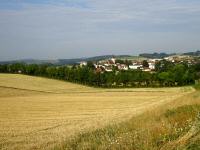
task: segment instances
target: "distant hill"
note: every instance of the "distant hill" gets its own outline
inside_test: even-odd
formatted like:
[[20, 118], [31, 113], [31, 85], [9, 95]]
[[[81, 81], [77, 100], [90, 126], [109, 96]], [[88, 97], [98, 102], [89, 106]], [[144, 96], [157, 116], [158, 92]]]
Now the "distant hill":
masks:
[[34, 64], [45, 64], [62, 65], [71, 65], [76, 64], [82, 61], [97, 61], [107, 59], [114, 57], [117, 58], [126, 57], [130, 57], [130, 55], [102, 55], [104, 56], [99, 56], [84, 58], [67, 59], [60, 59], [50, 60], [46, 60], [30, 59], [15, 60], [11, 61], [0, 61], [0, 64], [12, 64], [17, 63]]
[[191, 52], [183, 53], [183, 55], [196, 56], [200, 56], [200, 50], [195, 51], [197, 52]]
[[116, 58], [126, 57], [130, 57], [130, 55], [104, 55], [102, 56], [96, 56], [87, 58], [83, 58], [71, 59], [60, 59], [58, 60], [60, 65], [69, 64], [74, 64], [78, 63], [82, 61], [98, 61], [108, 59], [113, 57]]
[[141, 53], [143, 54], [139, 54], [139, 56], [147, 58], [156, 59], [154, 58], [162, 59], [162, 58], [170, 56], [175, 55], [175, 53], [170, 54], [164, 53]]
[[[163, 53], [141, 53], [143, 54], [139, 54], [139, 56], [147, 58], [151, 58], [152, 59], [157, 58], [161, 59], [165, 57], [174, 56], [172, 55], [177, 55], [176, 53], [169, 53], [171, 54]], [[200, 50], [195, 51], [197, 52], [188, 52], [180, 54], [178, 54], [178, 55], [182, 55], [195, 56], [200, 56]]]
[[46, 60], [32, 59], [20, 59], [22, 60], [18, 60], [6, 61], [0, 61], [0, 64], [11, 64], [18, 63], [33, 64], [54, 64], [58, 63], [58, 60]]
[[[125, 55], [106, 55], [98, 56], [83, 58], [65, 59], [44, 60], [34, 59], [23, 59], [19, 60], [5, 61], [0, 61], [0, 64], [12, 64], [17, 63], [34, 64], [44, 64], [61, 65], [71, 65], [76, 64], [82, 61], [98, 61], [108, 59], [113, 57], [119, 59], [126, 59], [130, 60], [137, 59], [144, 59], [148, 58], [153, 59], [158, 58], [156, 59], [161, 59], [165, 57], [170, 57], [168, 56], [176, 55], [176, 53], [166, 54], [168, 53], [142, 53], [137, 56]], [[189, 52], [181, 54], [182, 55], [196, 56], [200, 56], [200, 50], [199, 50], [195, 52]]]
[[97, 61], [111, 58], [112, 57], [116, 57], [113, 55], [105, 55], [101, 56], [98, 56], [86, 58], [82, 58], [68, 59], [58, 59], [59, 62], [56, 64], [61, 65], [70, 64], [74, 64], [78, 63], [82, 61]]

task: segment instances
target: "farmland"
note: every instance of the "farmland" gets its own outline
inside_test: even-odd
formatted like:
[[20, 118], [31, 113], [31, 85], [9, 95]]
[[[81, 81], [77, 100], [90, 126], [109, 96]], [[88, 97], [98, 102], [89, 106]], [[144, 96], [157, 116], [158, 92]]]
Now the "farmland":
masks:
[[109, 89], [93, 88], [76, 84], [55, 80], [38, 77], [35, 77], [16, 74], [0, 74], [0, 149], [50, 149], [56, 146], [61, 145], [68, 139], [78, 134], [127, 120], [134, 116], [155, 108], [161, 105], [167, 104], [185, 95], [194, 91], [194, 89], [190, 87], [174, 88], [150, 88], [146, 89], [144, 88], [132, 89]]

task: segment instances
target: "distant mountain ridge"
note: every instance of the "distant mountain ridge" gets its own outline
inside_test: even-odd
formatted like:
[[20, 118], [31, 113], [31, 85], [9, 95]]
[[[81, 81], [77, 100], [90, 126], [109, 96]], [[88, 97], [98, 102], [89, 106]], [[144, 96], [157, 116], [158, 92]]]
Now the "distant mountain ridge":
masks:
[[[116, 58], [122, 58], [131, 57], [131, 55], [103, 55], [101, 56], [97, 56], [85, 58], [81, 58], [67, 59], [52, 59], [48, 60], [30, 59], [13, 60], [11, 61], [0, 61], [0, 64], [12, 64], [17, 63], [34, 64], [44, 64], [61, 65], [71, 65], [76, 64], [83, 61], [98, 61], [108, 59], [113, 57]], [[175, 55], [178, 55], [175, 53], [166, 54], [168, 53], [142, 53], [137, 56], [142, 57], [150, 59], [155, 59], [155, 58], [159, 59], [163, 59], [163, 58]], [[195, 51], [197, 52], [190, 52], [179, 54], [180, 55], [196, 56], [200, 56], [200, 50]]]
[[145, 53], [139, 54], [139, 56], [147, 58], [151, 58], [152, 59], [157, 58], [161, 59], [167, 57], [175, 55], [181, 55], [196, 56], [200, 56], [200, 50], [195, 51], [197, 52], [188, 52], [180, 54], [174, 53], [166, 54], [168, 53]]
[[191, 52], [183, 53], [183, 55], [196, 56], [200, 56], [200, 50], [195, 51], [197, 52]]
[[177, 55], [174, 53], [169, 54], [165, 53], [141, 53], [143, 54], [139, 54], [139, 56], [147, 58], [156, 59], [154, 58], [160, 59], [174, 55]]
[[12, 64], [17, 63], [34, 64], [45, 64], [62, 65], [71, 65], [76, 64], [82, 61], [97, 61], [107, 59], [114, 57], [118, 58], [121, 57], [130, 57], [130, 55], [103, 55], [101, 56], [97, 56], [85, 58], [81, 58], [67, 59], [63, 59], [47, 60], [31, 59], [25, 59], [9, 61], [0, 61], [0, 64]]
[[33, 64], [55, 64], [59, 61], [57, 60], [46, 60], [32, 59], [20, 59], [22, 60], [18, 60], [4, 61], [0, 61], [0, 64], [11, 64], [18, 63]]

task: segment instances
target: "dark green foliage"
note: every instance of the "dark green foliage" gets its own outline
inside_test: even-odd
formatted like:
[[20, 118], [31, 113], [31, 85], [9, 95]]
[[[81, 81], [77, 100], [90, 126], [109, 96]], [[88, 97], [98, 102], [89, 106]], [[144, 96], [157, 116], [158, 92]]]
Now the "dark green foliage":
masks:
[[158, 72], [168, 71], [175, 66], [174, 65], [172, 62], [171, 62], [164, 60], [162, 60], [158, 62], [155, 64], [155, 70]]
[[[156, 72], [153, 73], [149, 72], [144, 72], [140, 70], [117, 71], [117, 69], [114, 69], [113, 72], [95, 72], [94, 65], [89, 61], [87, 66], [81, 67], [75, 65], [71, 67], [67, 66], [40, 65], [34, 64], [27, 65], [18, 63], [16, 64], [4, 65], [0, 65], [0, 73], [20, 73], [29, 75], [40, 76], [51, 78], [73, 82], [91, 86], [100, 87], [118, 88], [119, 87], [153, 87], [176, 86], [181, 86], [194, 84], [196, 80], [200, 80], [200, 73], [199, 64], [193, 65], [188, 67], [187, 64], [174, 64], [165, 60], [156, 63]], [[122, 63], [129, 64], [129, 61], [124, 60]], [[147, 66], [147, 62], [144, 61], [142, 65]]]
[[143, 60], [142, 64], [144, 68], [148, 68], [149, 66], [148, 62], [146, 61], [148, 60]]
[[91, 69], [94, 69], [95, 68], [93, 62], [92, 61], [88, 61], [87, 63], [87, 67]]
[[120, 59], [116, 59], [115, 63], [119, 63], [122, 64], [124, 63], [124, 61]]

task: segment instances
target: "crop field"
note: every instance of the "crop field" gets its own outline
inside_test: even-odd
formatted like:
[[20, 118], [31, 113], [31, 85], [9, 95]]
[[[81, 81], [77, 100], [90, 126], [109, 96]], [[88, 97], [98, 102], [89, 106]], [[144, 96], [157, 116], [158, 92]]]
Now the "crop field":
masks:
[[189, 87], [177, 88], [152, 88], [144, 89], [146, 88], [130, 89], [101, 89], [89, 87], [57, 80], [22, 75], [10, 74], [0, 74], [0, 149], [7, 149], [11, 150], [18, 149], [51, 149], [63, 143], [68, 139], [77, 134], [104, 127], [104, 126], [124, 121], [136, 115], [173, 101], [193, 91], [193, 88]]

